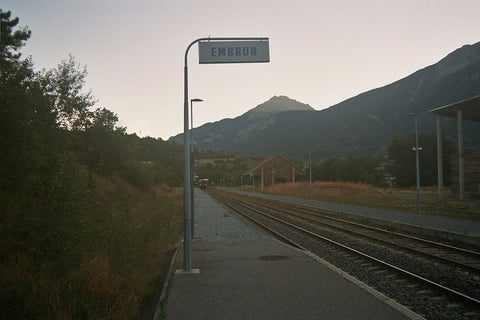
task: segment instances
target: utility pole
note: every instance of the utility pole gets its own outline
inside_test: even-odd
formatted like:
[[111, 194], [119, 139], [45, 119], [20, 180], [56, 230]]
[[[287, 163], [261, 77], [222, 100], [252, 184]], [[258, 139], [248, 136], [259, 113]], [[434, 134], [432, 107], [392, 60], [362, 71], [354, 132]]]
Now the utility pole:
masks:
[[422, 148], [418, 146], [418, 119], [417, 114], [413, 113], [410, 113], [407, 115], [414, 116], [415, 128], [415, 137], [416, 143], [414, 148], [412, 148], [416, 153], [416, 183], [417, 187], [416, 202], [416, 212], [417, 214], [421, 214], [420, 197], [420, 174], [419, 157], [419, 153], [422, 149]]
[[312, 200], [312, 194], [313, 190], [312, 185], [312, 156], [311, 158], [312, 153], [310, 149], [309, 156], [309, 168], [310, 184], [310, 200]]

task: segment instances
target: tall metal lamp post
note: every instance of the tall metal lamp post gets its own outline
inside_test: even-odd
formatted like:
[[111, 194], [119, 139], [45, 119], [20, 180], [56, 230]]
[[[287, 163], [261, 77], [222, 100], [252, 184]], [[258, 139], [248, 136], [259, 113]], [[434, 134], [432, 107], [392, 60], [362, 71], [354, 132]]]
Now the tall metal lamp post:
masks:
[[411, 148], [416, 152], [416, 176], [417, 192], [416, 199], [417, 197], [416, 210], [417, 214], [421, 214], [420, 201], [420, 174], [419, 157], [419, 153], [422, 149], [422, 148], [418, 146], [418, 118], [416, 113], [410, 113], [407, 115], [412, 116], [414, 116], [415, 126], [415, 136], [416, 142], [415, 147]]
[[194, 235], [194, 152], [193, 127], [194, 129], [193, 122], [193, 102], [203, 102], [203, 100], [198, 98], [195, 98], [190, 100], [191, 117], [190, 136], [190, 162], [191, 164], [190, 177], [191, 185], [190, 183], [191, 203], [191, 236], [193, 239]]
[[[189, 115], [188, 100], [188, 53], [194, 44], [199, 44], [199, 64], [226, 63], [243, 63], [266, 62], [270, 62], [269, 51], [269, 43], [268, 38], [261, 38], [257, 37], [247, 38], [209, 38], [200, 38], [195, 40], [189, 44], [185, 52], [184, 59], [184, 97], [183, 101], [184, 119], [184, 135], [183, 139], [184, 145], [184, 199], [183, 203], [184, 223], [184, 267], [182, 272], [189, 273], [196, 272], [200, 270], [192, 270], [192, 248], [191, 244], [192, 236], [191, 195], [191, 162], [190, 157], [191, 153], [190, 144]], [[239, 48], [241, 55], [233, 54], [220, 54], [234, 49]]]

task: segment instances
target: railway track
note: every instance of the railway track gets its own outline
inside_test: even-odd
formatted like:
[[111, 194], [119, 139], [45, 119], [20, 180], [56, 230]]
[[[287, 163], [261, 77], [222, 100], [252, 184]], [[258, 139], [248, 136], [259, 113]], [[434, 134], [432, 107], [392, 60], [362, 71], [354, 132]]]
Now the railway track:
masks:
[[345, 232], [349, 232], [357, 236], [361, 236], [372, 241], [380, 242], [383, 244], [392, 246], [420, 255], [463, 269], [467, 272], [480, 274], [480, 252], [464, 248], [452, 246], [441, 242], [433, 241], [402, 233], [400, 233], [375, 227], [349, 220], [343, 219], [328, 215], [329, 210], [307, 208], [296, 205], [289, 205], [285, 203], [280, 203], [254, 197], [245, 198], [249, 203], [258, 205], [280, 213], [293, 216]]
[[211, 196], [289, 244], [317, 255], [397, 301], [429, 319], [480, 319], [480, 255], [477, 251], [464, 249], [368, 226], [357, 223], [328, 216], [315, 209], [298, 208], [297, 206], [213, 190], [208, 190]]

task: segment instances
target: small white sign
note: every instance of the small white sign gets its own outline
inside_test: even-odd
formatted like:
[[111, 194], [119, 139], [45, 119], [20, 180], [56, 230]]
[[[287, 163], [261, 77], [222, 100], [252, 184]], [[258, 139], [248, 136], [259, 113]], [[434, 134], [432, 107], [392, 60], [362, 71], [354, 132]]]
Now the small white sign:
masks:
[[255, 41], [207, 41], [199, 42], [199, 63], [202, 64], [227, 63], [245, 63], [268, 62], [270, 61], [269, 54], [269, 40], [257, 40]]

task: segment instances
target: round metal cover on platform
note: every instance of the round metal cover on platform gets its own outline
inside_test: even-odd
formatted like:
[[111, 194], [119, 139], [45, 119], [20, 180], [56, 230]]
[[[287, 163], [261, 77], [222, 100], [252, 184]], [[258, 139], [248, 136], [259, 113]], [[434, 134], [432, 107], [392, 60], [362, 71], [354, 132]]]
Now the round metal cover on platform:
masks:
[[270, 255], [268, 256], [263, 256], [259, 258], [260, 260], [271, 261], [289, 260], [290, 258], [286, 256], [278, 255]]

